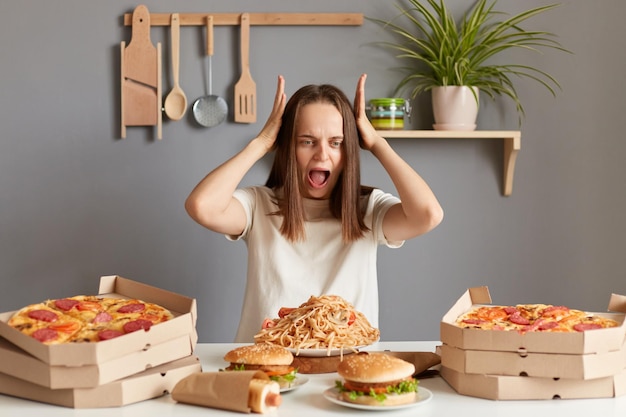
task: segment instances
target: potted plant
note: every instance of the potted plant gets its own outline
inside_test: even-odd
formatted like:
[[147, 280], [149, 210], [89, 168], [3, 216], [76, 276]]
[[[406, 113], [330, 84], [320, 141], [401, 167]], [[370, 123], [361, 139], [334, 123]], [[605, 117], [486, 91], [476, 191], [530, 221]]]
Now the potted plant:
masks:
[[[388, 21], [372, 18], [368, 18], [399, 36], [400, 42], [381, 42], [383, 46], [398, 52], [397, 57], [410, 62], [411, 66], [402, 68], [408, 73], [397, 85], [396, 92], [412, 86], [410, 97], [414, 98], [421, 93], [432, 90], [435, 121], [434, 129], [451, 130], [474, 130], [480, 90], [492, 99], [498, 96], [506, 96], [513, 100], [516, 106], [520, 124], [525, 113], [513, 81], [514, 77], [528, 78], [541, 84], [555, 96], [555, 88], [561, 88], [557, 80], [546, 72], [532, 66], [516, 63], [489, 63], [492, 58], [512, 49], [517, 48], [538, 52], [545, 48], [567, 51], [554, 39], [555, 35], [549, 32], [522, 29], [519, 25], [531, 18], [559, 6], [555, 4], [533, 8], [512, 16], [493, 10], [497, 0], [477, 0], [458, 24], [443, 0], [426, 0], [427, 5], [421, 0], [406, 0], [407, 8], [397, 5], [401, 12], [395, 19]], [[457, 115], [469, 109], [475, 113], [466, 120], [442, 120], [441, 109], [453, 109], [450, 105], [439, 102], [447, 96], [460, 98], [463, 108]], [[405, 18], [407, 25], [401, 26], [397, 18]]]

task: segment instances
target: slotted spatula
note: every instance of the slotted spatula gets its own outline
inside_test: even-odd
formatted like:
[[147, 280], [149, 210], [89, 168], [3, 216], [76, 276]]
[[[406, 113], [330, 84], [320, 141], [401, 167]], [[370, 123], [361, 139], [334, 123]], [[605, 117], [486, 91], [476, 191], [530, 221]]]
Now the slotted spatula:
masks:
[[234, 120], [238, 123], [252, 123], [256, 122], [256, 85], [251, 76], [249, 65], [249, 49], [250, 27], [250, 17], [248, 13], [241, 14], [241, 64], [242, 68], [240, 77], [234, 88]]

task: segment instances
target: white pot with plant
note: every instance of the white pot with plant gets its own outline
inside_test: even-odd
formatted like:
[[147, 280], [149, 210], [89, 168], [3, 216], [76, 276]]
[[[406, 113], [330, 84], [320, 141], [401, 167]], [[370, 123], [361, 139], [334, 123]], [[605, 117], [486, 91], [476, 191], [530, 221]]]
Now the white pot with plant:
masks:
[[[559, 6], [554, 4], [534, 8], [512, 16], [493, 10], [497, 0], [476, 0], [474, 4], [458, 23], [443, 0], [424, 0], [405, 0], [406, 7], [396, 4], [401, 14], [390, 21], [368, 18], [394, 33], [399, 38], [399, 42], [380, 42], [382, 46], [398, 52], [396, 57], [409, 62], [410, 66], [402, 68], [408, 74], [397, 84], [396, 93], [406, 88], [412, 88], [410, 96], [414, 98], [420, 94], [431, 90], [433, 97], [434, 128], [444, 130], [475, 130], [480, 91], [493, 99], [497, 96], [507, 96], [515, 102], [520, 124], [525, 113], [514, 85], [513, 77], [527, 78], [543, 85], [554, 97], [560, 86], [556, 79], [541, 69], [522, 63], [489, 63], [493, 57], [515, 48], [539, 52], [546, 48], [568, 52], [554, 39], [555, 35], [549, 32], [522, 29], [519, 25], [531, 18]], [[448, 96], [460, 98], [462, 110], [452, 110], [455, 105], [440, 101]], [[465, 119], [441, 119], [448, 116], [444, 110], [448, 110], [457, 115], [464, 115]], [[466, 90], [465, 94], [450, 91], [458, 89]], [[398, 19], [404, 19], [405, 24], [398, 23]], [[468, 100], [468, 93], [473, 100]]]

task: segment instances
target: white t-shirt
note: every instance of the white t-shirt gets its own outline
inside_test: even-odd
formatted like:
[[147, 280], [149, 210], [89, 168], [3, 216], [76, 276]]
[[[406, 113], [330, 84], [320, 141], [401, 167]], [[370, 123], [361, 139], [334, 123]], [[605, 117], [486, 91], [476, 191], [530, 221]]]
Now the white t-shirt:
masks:
[[354, 305], [357, 311], [361, 311], [374, 327], [378, 327], [378, 294], [376, 262], [378, 245], [383, 244], [393, 248], [401, 247], [405, 241], [391, 242], [386, 240], [382, 231], [383, 217], [390, 207], [401, 201], [396, 197], [377, 189], [373, 190], [368, 200], [364, 222], [370, 230], [362, 238], [350, 244], [343, 243], [340, 221], [332, 217], [327, 200], [304, 199], [306, 217], [305, 225], [306, 241], [294, 243], [285, 239], [280, 232], [283, 217], [269, 214], [277, 211], [273, 190], [263, 186], [238, 189], [234, 195], [243, 205], [247, 218], [247, 224], [241, 236], [225, 236], [230, 240], [244, 239], [248, 250], [248, 264], [247, 281], [239, 326], [235, 343], [252, 343], [254, 335], [260, 331], [264, 318], [276, 318], [280, 307], [297, 307], [308, 300], [311, 295], [338, 295]]

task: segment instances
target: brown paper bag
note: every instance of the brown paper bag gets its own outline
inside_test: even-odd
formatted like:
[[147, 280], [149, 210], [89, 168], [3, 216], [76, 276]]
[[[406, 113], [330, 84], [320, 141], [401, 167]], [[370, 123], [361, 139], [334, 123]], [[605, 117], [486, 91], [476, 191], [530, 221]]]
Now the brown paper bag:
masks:
[[249, 391], [249, 387], [251, 379], [262, 379], [269, 380], [269, 377], [263, 371], [238, 371], [234, 372], [208, 372], [196, 373], [188, 376], [179, 381], [174, 388], [171, 393], [172, 398], [179, 402], [214, 408], [250, 413], [251, 410], [248, 404]]
[[438, 354], [431, 352], [401, 352], [385, 351], [382, 352], [396, 357], [411, 363], [415, 365], [415, 375], [419, 375], [426, 371], [430, 368], [441, 363], [441, 358]]

